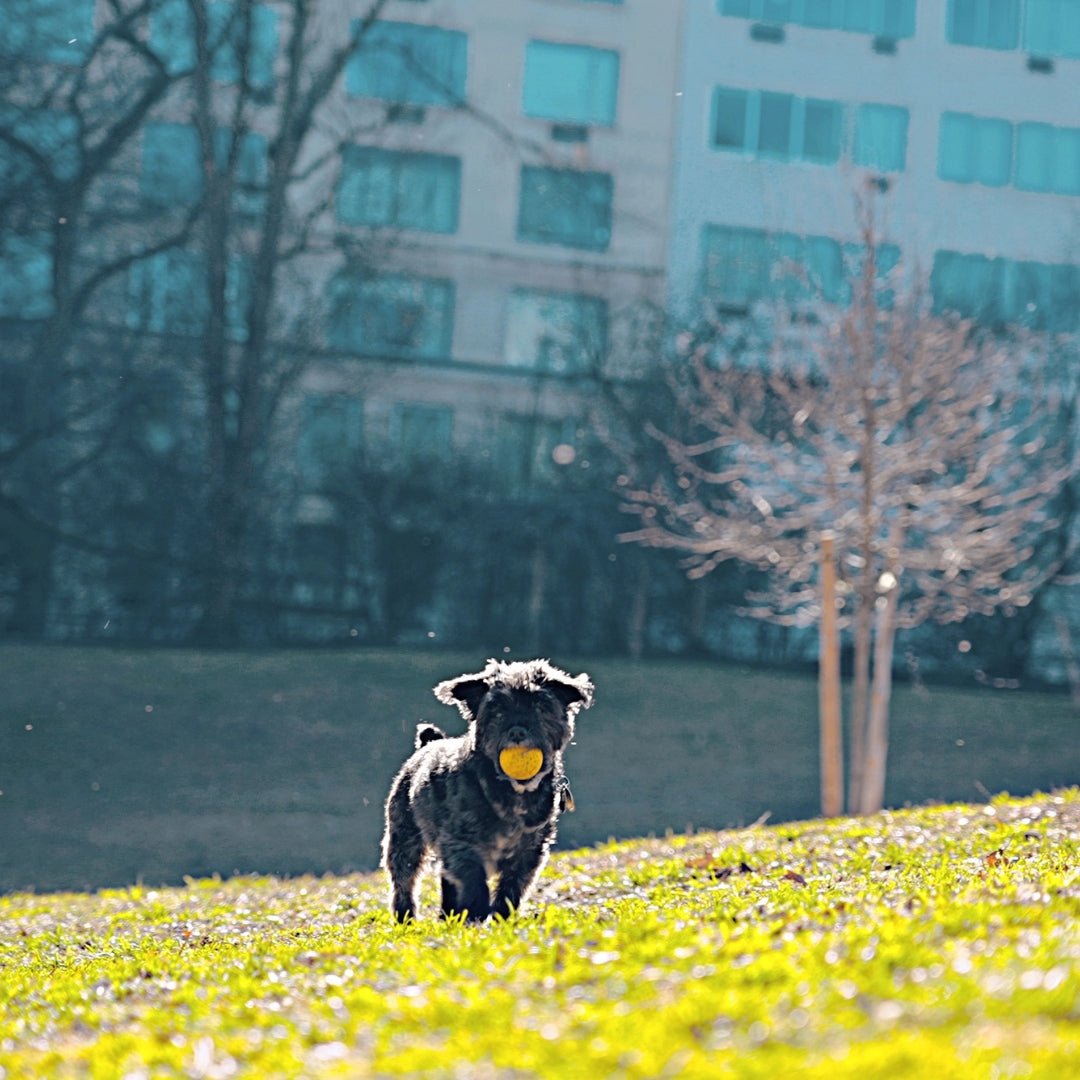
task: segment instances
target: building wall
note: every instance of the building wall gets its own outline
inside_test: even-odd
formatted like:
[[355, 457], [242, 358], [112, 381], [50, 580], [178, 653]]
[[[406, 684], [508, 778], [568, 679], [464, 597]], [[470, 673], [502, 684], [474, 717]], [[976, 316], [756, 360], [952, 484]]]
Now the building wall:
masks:
[[1080, 127], [1080, 60], [1055, 56], [1051, 74], [1030, 71], [1024, 49], [1001, 50], [951, 44], [946, 39], [947, 0], [917, 0], [914, 36], [895, 41], [895, 54], [876, 52], [871, 34], [784, 25], [782, 43], [754, 40], [752, 19], [720, 15], [716, 0], [687, 0], [683, 24], [679, 119], [672, 211], [671, 299], [675, 308], [689, 317], [700, 271], [700, 238], [703, 225], [713, 223], [857, 240], [852, 199], [869, 172], [852, 164], [849, 151], [837, 165], [762, 160], [709, 146], [713, 88], [720, 85], [846, 102], [901, 105], [910, 110], [906, 169], [890, 175], [890, 191], [882, 199], [885, 239], [902, 247], [906, 264], [929, 274], [935, 252], [942, 249], [1045, 262], [1080, 262], [1080, 198], [943, 180], [938, 177], [939, 122], [944, 111]]

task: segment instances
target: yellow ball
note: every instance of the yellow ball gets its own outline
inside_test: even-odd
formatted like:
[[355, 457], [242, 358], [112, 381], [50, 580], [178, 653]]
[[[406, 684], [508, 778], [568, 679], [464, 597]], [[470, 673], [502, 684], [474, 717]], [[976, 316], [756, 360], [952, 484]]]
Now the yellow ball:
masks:
[[543, 763], [543, 754], [541, 750], [534, 748], [522, 746], [514, 746], [502, 750], [499, 757], [500, 764], [504, 772], [514, 779], [522, 781], [532, 779], [540, 770]]

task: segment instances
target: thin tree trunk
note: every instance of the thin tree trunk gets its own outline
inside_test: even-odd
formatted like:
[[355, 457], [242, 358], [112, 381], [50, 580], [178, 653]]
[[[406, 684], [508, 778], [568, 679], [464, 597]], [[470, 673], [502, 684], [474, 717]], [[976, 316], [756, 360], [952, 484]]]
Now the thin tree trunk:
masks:
[[848, 806], [851, 812], [858, 812], [862, 789], [865, 760], [866, 731], [870, 684], [870, 671], [872, 620], [872, 602], [860, 593], [859, 606], [856, 613], [854, 635], [854, 671], [849, 729], [850, 734], [849, 763]]
[[643, 656], [648, 614], [648, 606], [651, 576], [649, 560], [640, 552], [637, 556], [627, 631], [627, 644], [629, 655], [636, 660]]
[[535, 654], [543, 648], [542, 631], [548, 563], [547, 553], [542, 540], [538, 538], [534, 546], [531, 565], [530, 593], [528, 611], [528, 630], [529, 650]]
[[839, 816], [843, 808], [843, 778], [842, 721], [840, 693], [839, 637], [836, 602], [836, 576], [834, 539], [831, 534], [821, 537], [821, 606], [819, 664], [819, 725], [822, 814], [827, 817]]
[[888, 739], [888, 724], [892, 682], [892, 668], [899, 587], [895, 583], [879, 601], [875, 639], [873, 683], [866, 737], [865, 758], [858, 811], [865, 814], [881, 811], [884, 800]]

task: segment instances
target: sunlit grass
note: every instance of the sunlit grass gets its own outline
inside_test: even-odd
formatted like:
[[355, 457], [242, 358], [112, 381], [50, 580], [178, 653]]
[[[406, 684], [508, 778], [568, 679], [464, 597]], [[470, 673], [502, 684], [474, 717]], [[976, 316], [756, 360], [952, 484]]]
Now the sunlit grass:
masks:
[[421, 921], [398, 928], [385, 912], [382, 878], [191, 880], [185, 888], [111, 890], [93, 894], [15, 895], [0, 899], [0, 1064], [5, 1076], [388, 1076], [713, 1077], [1062, 1077], [1076, 1073], [1080, 1044], [1080, 790], [983, 806], [948, 806], [883, 815], [609, 845], [553, 858], [531, 907], [510, 922], [475, 927], [435, 920], [430, 887]]

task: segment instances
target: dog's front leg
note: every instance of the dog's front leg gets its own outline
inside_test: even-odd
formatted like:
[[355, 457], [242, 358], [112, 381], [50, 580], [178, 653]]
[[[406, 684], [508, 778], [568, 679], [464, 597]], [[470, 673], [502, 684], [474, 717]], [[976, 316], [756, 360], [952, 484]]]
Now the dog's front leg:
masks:
[[511, 858], [499, 864], [499, 881], [491, 913], [507, 918], [520, 907], [522, 901], [527, 895], [547, 856], [550, 839], [545, 839], [536, 844], [518, 852]]
[[443, 873], [441, 876], [441, 909], [444, 917], [455, 913], [460, 910], [458, 898], [457, 886]]
[[471, 849], [466, 847], [455, 847], [441, 852], [443, 887], [442, 895], [444, 915], [464, 914], [468, 922], [483, 921], [491, 912], [491, 902], [486, 873], [483, 863]]

